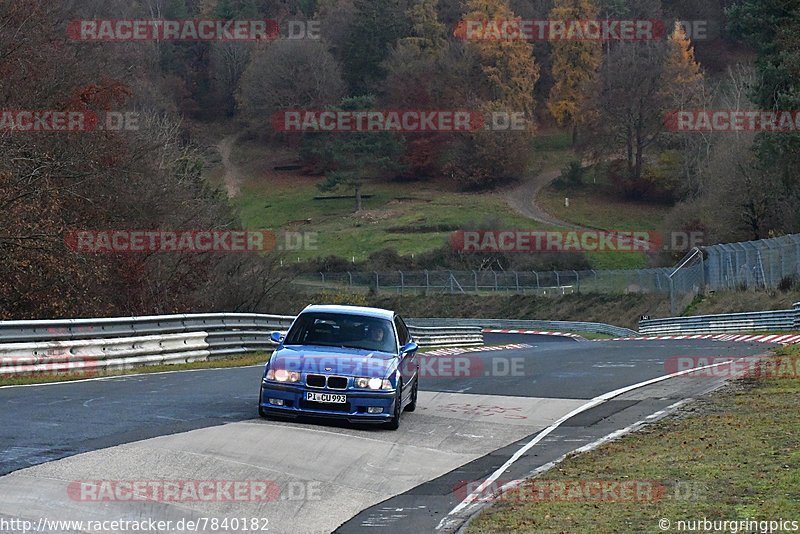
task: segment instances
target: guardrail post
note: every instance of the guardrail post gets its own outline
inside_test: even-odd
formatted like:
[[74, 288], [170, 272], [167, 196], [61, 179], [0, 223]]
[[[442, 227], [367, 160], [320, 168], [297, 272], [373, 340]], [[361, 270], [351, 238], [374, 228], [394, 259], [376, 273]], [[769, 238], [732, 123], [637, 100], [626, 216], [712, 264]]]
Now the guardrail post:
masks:
[[793, 304], [794, 313], [795, 311], [794, 324], [794, 330], [796, 330], [800, 329], [800, 302]]

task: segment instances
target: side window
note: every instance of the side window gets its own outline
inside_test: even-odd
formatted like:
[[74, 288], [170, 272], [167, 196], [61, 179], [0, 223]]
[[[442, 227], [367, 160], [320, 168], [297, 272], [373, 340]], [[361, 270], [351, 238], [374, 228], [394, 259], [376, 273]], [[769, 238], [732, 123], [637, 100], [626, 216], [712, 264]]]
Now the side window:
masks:
[[402, 346], [409, 342], [410, 338], [409, 332], [405, 324], [401, 318], [398, 315], [395, 319], [395, 324], [399, 339], [399, 344]]

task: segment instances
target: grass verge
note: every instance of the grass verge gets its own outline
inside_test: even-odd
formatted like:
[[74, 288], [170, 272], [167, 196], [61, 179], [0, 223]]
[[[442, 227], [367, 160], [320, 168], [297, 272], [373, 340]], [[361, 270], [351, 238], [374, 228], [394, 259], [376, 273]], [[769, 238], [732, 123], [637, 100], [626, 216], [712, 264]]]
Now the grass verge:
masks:
[[137, 366], [131, 368], [108, 371], [102, 369], [68, 373], [50, 373], [34, 375], [24, 375], [7, 378], [0, 378], [0, 386], [21, 385], [30, 385], [57, 382], [65, 382], [93, 378], [156, 373], [171, 371], [179, 371], [199, 369], [211, 369], [241, 367], [263, 364], [269, 359], [269, 355], [264, 353], [255, 353], [233, 358], [194, 362], [183, 364], [168, 364]]
[[[622, 502], [609, 502], [587, 499], [582, 502], [529, 498], [536, 495], [528, 485], [526, 493], [512, 492], [473, 521], [468, 530], [470, 534], [518, 532], [554, 533], [581, 532], [610, 533], [678, 531], [678, 520], [800, 520], [800, 382], [797, 371], [800, 346], [780, 348], [777, 353], [793, 362], [794, 374], [770, 378], [741, 380], [695, 404], [680, 414], [586, 454], [571, 457], [536, 481], [559, 481], [571, 484], [575, 481], [654, 481], [664, 486], [664, 498]], [[666, 530], [658, 525], [662, 518], [670, 522]], [[755, 532], [744, 528], [738, 532]]]

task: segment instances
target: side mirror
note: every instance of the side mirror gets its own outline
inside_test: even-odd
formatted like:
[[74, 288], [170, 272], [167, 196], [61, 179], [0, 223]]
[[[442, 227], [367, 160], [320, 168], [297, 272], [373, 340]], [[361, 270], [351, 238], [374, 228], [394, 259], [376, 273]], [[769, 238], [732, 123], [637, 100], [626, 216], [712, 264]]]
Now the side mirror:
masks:
[[401, 355], [416, 352], [418, 349], [418, 345], [414, 341], [410, 341], [410, 342], [403, 346], [400, 350]]
[[271, 339], [274, 343], [279, 344], [281, 343], [283, 339], [283, 335], [279, 332], [272, 332], [271, 335]]

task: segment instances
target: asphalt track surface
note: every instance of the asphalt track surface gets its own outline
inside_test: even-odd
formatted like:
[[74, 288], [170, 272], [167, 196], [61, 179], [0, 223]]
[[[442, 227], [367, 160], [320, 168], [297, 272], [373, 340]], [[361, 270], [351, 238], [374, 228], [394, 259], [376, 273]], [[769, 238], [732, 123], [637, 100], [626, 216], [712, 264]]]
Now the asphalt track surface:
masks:
[[[261, 367], [164, 373], [27, 387], [0, 388], [0, 518], [95, 520], [149, 518], [174, 521], [210, 517], [267, 518], [270, 532], [354, 532], [386, 527], [392, 532], [433, 532], [452, 508], [466, 496], [466, 483], [485, 479], [535, 434], [597, 395], [671, 373], [670, 359], [681, 356], [738, 358], [767, 352], [766, 345], [697, 340], [594, 342], [577, 342], [569, 338], [488, 334], [487, 344], [525, 343], [530, 348], [469, 353], [470, 376], [437, 376], [434, 369], [422, 383], [418, 411], [404, 414], [399, 432], [330, 422], [260, 420], [255, 412]], [[520, 478], [562, 455], [686, 399], [706, 393], [723, 384], [723, 378], [675, 378], [618, 397], [571, 419], [520, 458], [503, 476], [503, 481]], [[271, 480], [281, 491], [275, 501], [197, 502], [87, 502], [68, 492], [71, 482], [87, 480], [229, 480]], [[62, 528], [56, 532], [82, 532]]]

